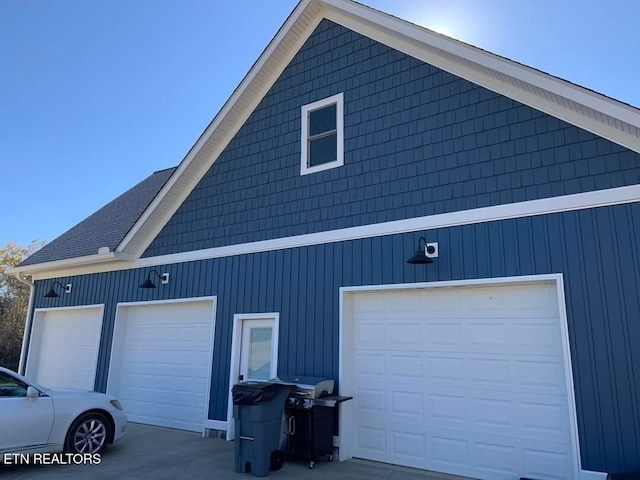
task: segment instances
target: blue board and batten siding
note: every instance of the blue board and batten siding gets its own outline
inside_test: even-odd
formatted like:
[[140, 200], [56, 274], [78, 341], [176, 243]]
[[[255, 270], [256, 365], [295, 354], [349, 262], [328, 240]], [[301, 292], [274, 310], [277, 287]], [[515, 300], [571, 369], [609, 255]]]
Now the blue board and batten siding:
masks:
[[116, 303], [216, 295], [218, 299], [213, 360], [212, 393], [209, 415], [212, 419], [226, 420], [232, 322], [234, 313], [280, 312], [279, 372], [338, 378], [339, 287], [349, 286], [412, 283], [558, 273], [564, 273], [566, 301], [583, 469], [606, 471], [640, 468], [640, 379], [640, 351], [636, 348], [640, 333], [638, 292], [640, 288], [640, 203], [623, 205], [426, 231], [428, 241], [439, 241], [440, 257], [430, 266], [410, 266], [405, 260], [414, 253], [418, 233], [409, 233], [156, 267], [171, 274], [171, 283], [150, 291], [138, 288], [149, 269], [129, 270], [58, 279], [74, 284], [73, 294], [54, 299], [42, 298], [49, 282], [37, 282], [36, 308], [85, 304], [106, 303], [96, 385], [102, 391], [106, 385]]
[[[640, 183], [640, 155], [562, 121], [420, 61], [324, 19], [203, 178], [146, 251], [146, 257], [275, 238], [588, 191]], [[300, 176], [300, 120], [301, 106], [343, 91], [344, 95], [344, 167]]]
[[[314, 32], [228, 146], [143, 255], [148, 257], [576, 193], [640, 183], [640, 156], [620, 146], [426, 64], [325, 20]], [[233, 315], [237, 313], [280, 312], [279, 373], [338, 377], [339, 287], [348, 286], [412, 283], [557, 273], [564, 275], [583, 469], [606, 471], [640, 468], [640, 353], [636, 346], [640, 338], [638, 291], [640, 287], [640, 203], [426, 231], [427, 240], [439, 242], [440, 256], [433, 265], [416, 267], [405, 264], [423, 231], [155, 267], [170, 273], [171, 282], [152, 291], [138, 289], [149, 269], [124, 270], [57, 279], [73, 283], [73, 293], [54, 299], [42, 298], [49, 281], [36, 283], [35, 308], [106, 304], [95, 388], [105, 391], [116, 303], [216, 295], [218, 299], [209, 418], [226, 420]], [[343, 91], [345, 120], [345, 166], [300, 177], [300, 106]]]

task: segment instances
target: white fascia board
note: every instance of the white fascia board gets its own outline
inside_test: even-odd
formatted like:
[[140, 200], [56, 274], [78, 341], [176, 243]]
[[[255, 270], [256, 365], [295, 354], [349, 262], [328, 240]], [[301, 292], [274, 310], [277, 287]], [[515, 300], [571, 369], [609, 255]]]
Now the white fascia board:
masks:
[[624, 187], [500, 205], [366, 225], [261, 241], [144, 258], [131, 262], [118, 262], [88, 266], [68, 270], [42, 271], [32, 277], [37, 280], [58, 277], [164, 265], [293, 248], [413, 232], [495, 221], [557, 213], [629, 203], [640, 202], [640, 184]]
[[98, 254], [72, 258], [24, 266], [18, 266], [10, 268], [6, 271], [9, 273], [26, 275], [45, 270], [62, 270], [79, 266], [89, 265], [98, 263], [109, 262], [113, 260], [125, 260], [113, 252], [108, 253]]

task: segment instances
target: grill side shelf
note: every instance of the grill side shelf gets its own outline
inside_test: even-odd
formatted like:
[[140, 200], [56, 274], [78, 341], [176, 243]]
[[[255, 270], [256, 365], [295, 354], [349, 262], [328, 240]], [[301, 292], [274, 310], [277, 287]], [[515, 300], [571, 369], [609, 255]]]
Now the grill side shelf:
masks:
[[335, 407], [336, 405], [352, 399], [354, 398], [350, 396], [337, 396], [331, 395], [333, 396], [325, 396], [318, 398], [314, 399], [314, 405], [321, 407]]

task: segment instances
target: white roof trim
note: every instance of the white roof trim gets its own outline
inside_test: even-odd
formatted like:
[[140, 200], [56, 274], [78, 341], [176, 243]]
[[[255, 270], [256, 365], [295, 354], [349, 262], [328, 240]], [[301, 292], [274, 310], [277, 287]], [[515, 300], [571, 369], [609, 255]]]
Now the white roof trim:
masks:
[[106, 253], [103, 253], [78, 257], [23, 266], [18, 266], [8, 269], [8, 273], [18, 273], [28, 275], [35, 272], [59, 270], [98, 263], [109, 262], [113, 260], [133, 260], [129, 258], [117, 255], [113, 252]]
[[143, 214], [115, 250], [121, 258], [139, 258], [215, 161], [322, 19], [326, 18], [453, 74], [542, 111], [640, 153], [640, 110], [552, 76], [359, 4], [346, 0], [301, 0], [284, 24], [226, 103]]

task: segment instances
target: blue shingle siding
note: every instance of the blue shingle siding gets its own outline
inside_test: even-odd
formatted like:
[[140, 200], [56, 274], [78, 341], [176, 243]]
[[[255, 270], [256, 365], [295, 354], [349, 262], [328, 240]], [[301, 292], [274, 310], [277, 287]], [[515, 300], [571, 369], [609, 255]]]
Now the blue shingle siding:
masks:
[[[424, 63], [324, 19], [221, 155], [145, 253], [146, 257], [348, 227], [640, 183], [640, 155], [569, 124]], [[345, 166], [300, 177], [300, 106], [344, 91]]]
[[149, 291], [138, 289], [149, 269], [126, 270], [58, 279], [61, 283], [73, 282], [73, 294], [54, 299], [42, 298], [50, 281], [36, 282], [35, 308], [105, 303], [105, 313], [96, 384], [96, 388], [105, 391], [116, 303], [216, 295], [218, 299], [209, 418], [226, 419], [233, 315], [237, 313], [280, 312], [279, 372], [338, 378], [339, 287], [347, 286], [411, 283], [558, 273], [563, 272], [583, 469], [601, 471], [640, 470], [640, 351], [637, 347], [640, 337], [640, 300], [640, 202], [616, 206], [439, 229], [426, 232], [427, 241], [439, 241], [440, 256], [431, 266], [406, 265], [406, 259], [413, 254], [419, 232], [154, 267], [171, 275], [171, 283]]

